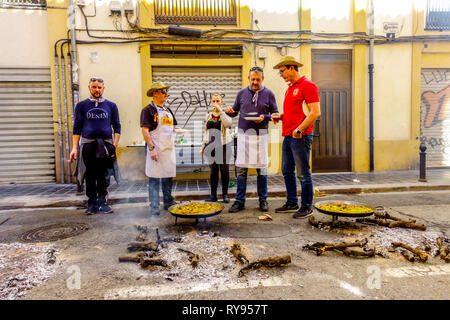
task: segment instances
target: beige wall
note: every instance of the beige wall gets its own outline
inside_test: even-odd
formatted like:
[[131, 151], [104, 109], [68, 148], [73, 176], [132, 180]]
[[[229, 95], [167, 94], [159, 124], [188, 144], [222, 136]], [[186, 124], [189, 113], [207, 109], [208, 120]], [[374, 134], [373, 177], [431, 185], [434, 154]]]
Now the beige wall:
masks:
[[140, 112], [142, 108], [141, 85], [141, 68], [139, 50], [139, 44], [113, 45], [103, 45], [78, 45], [79, 58], [80, 100], [89, 97], [88, 82], [91, 77], [101, 77], [105, 82], [105, 87], [104, 97], [116, 103], [119, 109], [122, 131], [121, 139], [118, 146], [122, 147], [142, 140], [139, 123]]
[[410, 139], [411, 126], [411, 78], [412, 46], [408, 43], [391, 45], [376, 46], [374, 50], [374, 134], [375, 140], [405, 140]]
[[0, 9], [0, 44], [0, 66], [50, 66], [50, 58], [54, 55], [49, 53], [48, 39], [47, 16], [47, 12], [43, 10], [9, 9]]

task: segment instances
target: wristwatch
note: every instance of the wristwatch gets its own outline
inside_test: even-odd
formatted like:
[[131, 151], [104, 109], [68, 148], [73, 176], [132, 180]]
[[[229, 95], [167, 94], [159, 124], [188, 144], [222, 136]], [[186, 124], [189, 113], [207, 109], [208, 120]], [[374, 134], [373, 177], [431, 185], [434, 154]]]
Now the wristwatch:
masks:
[[151, 151], [155, 149], [155, 146], [148, 146], [148, 149]]
[[303, 132], [301, 131], [297, 128], [295, 131], [298, 135], [303, 135]]

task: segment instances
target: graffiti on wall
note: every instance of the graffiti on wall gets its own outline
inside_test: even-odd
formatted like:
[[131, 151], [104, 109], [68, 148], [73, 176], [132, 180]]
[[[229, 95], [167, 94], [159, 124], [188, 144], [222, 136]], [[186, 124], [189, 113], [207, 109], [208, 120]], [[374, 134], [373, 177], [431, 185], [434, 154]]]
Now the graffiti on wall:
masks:
[[450, 99], [450, 85], [446, 85], [448, 86], [438, 92], [428, 91], [422, 92], [422, 100], [426, 107], [426, 113], [424, 121], [424, 127], [429, 128], [434, 125], [444, 120], [446, 111], [449, 107]]

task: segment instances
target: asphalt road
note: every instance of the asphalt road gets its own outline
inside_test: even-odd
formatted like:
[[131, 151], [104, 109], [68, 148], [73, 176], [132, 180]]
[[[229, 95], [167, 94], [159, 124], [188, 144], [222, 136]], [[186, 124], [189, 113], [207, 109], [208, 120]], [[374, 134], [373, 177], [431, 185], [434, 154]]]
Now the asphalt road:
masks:
[[[160, 300], [183, 299], [216, 300], [220, 299], [241, 300], [298, 300], [309, 299], [318, 300], [352, 299], [371, 300], [420, 299], [450, 299], [450, 265], [437, 257], [430, 256], [427, 262], [408, 262], [398, 253], [392, 253], [387, 257], [353, 258], [337, 253], [329, 253], [319, 256], [301, 247], [312, 242], [337, 242], [368, 238], [381, 248], [390, 241], [401, 240], [414, 246], [425, 247], [428, 243], [433, 251], [437, 250], [435, 243], [437, 237], [450, 238], [450, 192], [430, 192], [386, 193], [351, 195], [330, 195], [322, 200], [335, 199], [356, 201], [372, 206], [382, 206], [390, 213], [405, 219], [410, 218], [428, 226], [426, 231], [384, 228], [366, 225], [354, 230], [340, 232], [315, 229], [305, 220], [292, 219], [291, 214], [274, 213], [274, 209], [284, 203], [284, 199], [269, 199], [271, 221], [261, 221], [256, 199], [248, 199], [245, 211], [230, 215], [225, 208], [223, 213], [196, 224], [192, 220], [179, 219], [176, 226], [174, 217], [165, 211], [160, 218], [150, 218], [144, 205], [135, 204], [115, 206], [115, 214], [86, 216], [81, 209], [72, 208], [7, 211], [0, 211], [0, 222], [10, 218], [0, 226], [0, 244], [13, 245], [28, 230], [57, 223], [79, 222], [87, 224], [90, 229], [78, 235], [52, 242], [57, 252], [52, 275], [44, 282], [27, 291], [20, 299], [143, 299]], [[127, 253], [126, 246], [139, 234], [134, 225], [144, 225], [149, 227], [149, 239], [156, 239], [156, 227], [163, 238], [184, 237], [181, 243], [168, 242], [163, 251], [170, 267], [155, 267], [151, 270], [144, 270], [136, 263], [118, 263], [118, 257]], [[238, 272], [242, 266], [229, 254], [229, 248], [236, 242], [240, 244], [250, 262], [271, 256], [290, 255], [292, 262], [286, 267], [251, 271], [243, 277], [238, 277]], [[187, 258], [177, 248], [187, 249], [200, 255], [199, 267], [193, 269]], [[330, 217], [315, 212], [315, 219], [326, 220]], [[34, 243], [30, 246], [42, 247], [51, 243]], [[347, 222], [353, 219], [340, 219]]]

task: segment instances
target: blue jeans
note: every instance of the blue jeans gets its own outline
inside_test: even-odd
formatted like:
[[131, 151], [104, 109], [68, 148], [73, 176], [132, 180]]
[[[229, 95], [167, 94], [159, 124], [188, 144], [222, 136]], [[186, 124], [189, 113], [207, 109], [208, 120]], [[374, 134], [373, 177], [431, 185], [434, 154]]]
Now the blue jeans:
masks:
[[295, 169], [297, 169], [297, 173], [301, 186], [301, 206], [311, 206], [313, 202], [313, 185], [309, 163], [311, 147], [312, 147], [313, 136], [312, 133], [299, 139], [294, 139], [293, 137], [289, 136], [284, 137], [282, 148], [282, 171], [287, 191], [287, 202], [295, 204], [298, 204], [297, 190], [297, 186], [295, 174]]
[[[237, 189], [236, 200], [242, 203], [245, 203], [246, 196], [246, 192], [247, 178], [248, 168], [238, 168]], [[266, 167], [261, 169], [257, 169], [257, 189], [258, 193], [259, 201], [266, 201], [268, 196], [267, 185], [267, 171]]]
[[160, 206], [160, 195], [159, 197], [160, 183], [162, 187], [163, 197], [163, 201], [165, 205], [173, 202], [173, 198], [171, 194], [172, 190], [172, 178], [148, 178], [148, 190], [150, 206], [152, 212], [159, 212]]

